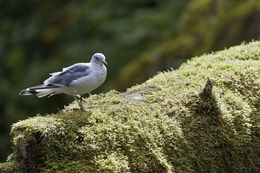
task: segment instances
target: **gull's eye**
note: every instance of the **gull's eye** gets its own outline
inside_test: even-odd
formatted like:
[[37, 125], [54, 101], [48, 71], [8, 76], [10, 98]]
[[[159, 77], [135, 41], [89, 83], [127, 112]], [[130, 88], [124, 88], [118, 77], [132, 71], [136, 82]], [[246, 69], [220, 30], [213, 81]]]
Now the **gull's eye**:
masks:
[[98, 57], [97, 56], [94, 58], [98, 60]]

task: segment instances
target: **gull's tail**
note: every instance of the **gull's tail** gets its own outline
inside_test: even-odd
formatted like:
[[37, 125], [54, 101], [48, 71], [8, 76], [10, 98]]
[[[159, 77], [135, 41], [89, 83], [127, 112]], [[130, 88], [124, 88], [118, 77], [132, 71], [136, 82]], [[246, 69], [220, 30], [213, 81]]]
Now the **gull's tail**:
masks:
[[52, 96], [53, 95], [62, 93], [56, 88], [60, 88], [57, 86], [51, 86], [39, 85], [37, 86], [31, 87], [20, 91], [19, 95], [36, 95], [38, 97]]

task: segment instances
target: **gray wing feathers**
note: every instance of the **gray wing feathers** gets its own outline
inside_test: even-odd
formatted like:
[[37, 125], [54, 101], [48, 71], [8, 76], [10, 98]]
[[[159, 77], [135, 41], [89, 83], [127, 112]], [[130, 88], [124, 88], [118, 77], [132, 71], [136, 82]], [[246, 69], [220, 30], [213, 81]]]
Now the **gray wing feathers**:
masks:
[[77, 63], [79, 64], [76, 64], [66, 68], [65, 69], [64, 67], [62, 72], [59, 72], [51, 73], [52, 76], [46, 80], [44, 81], [44, 85], [61, 86], [69, 86], [72, 81], [75, 80], [76, 80], [84, 76], [86, 76], [90, 73], [88, 64], [81, 63]]

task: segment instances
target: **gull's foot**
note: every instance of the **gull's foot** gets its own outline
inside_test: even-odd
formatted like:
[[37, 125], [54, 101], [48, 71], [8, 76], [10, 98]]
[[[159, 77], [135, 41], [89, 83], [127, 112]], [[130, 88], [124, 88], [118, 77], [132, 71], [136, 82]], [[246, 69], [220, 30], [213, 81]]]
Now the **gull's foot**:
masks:
[[86, 112], [91, 110], [92, 109], [87, 109], [83, 108], [83, 109], [76, 106], [71, 107], [69, 110], [74, 111], [79, 111]]
[[79, 103], [80, 110], [84, 112], [86, 111], [83, 105], [82, 104], [82, 98]]
[[86, 112], [92, 110], [88, 108], [89, 109], [85, 109], [83, 105], [81, 104], [82, 105], [78, 105], [80, 106], [80, 110], [83, 112]]
[[79, 105], [70, 105], [68, 109], [70, 111], [75, 111], [73, 110], [78, 111], [81, 109], [77, 106]]
[[84, 112], [86, 112], [85, 108], [83, 107], [81, 107], [80, 110]]

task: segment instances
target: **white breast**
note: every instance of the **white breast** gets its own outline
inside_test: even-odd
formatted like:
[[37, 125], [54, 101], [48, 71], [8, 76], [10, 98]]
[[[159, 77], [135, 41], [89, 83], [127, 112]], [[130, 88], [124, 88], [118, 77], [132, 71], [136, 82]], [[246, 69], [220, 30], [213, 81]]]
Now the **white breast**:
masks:
[[72, 81], [72, 82], [69, 87], [65, 87], [63, 92], [66, 94], [73, 95], [82, 95], [90, 92], [94, 90], [100, 86], [102, 84], [103, 84], [106, 78], [107, 72], [107, 70], [105, 66], [96, 65], [91, 67], [91, 69], [93, 69], [87, 76], [79, 78], [79, 79]]

